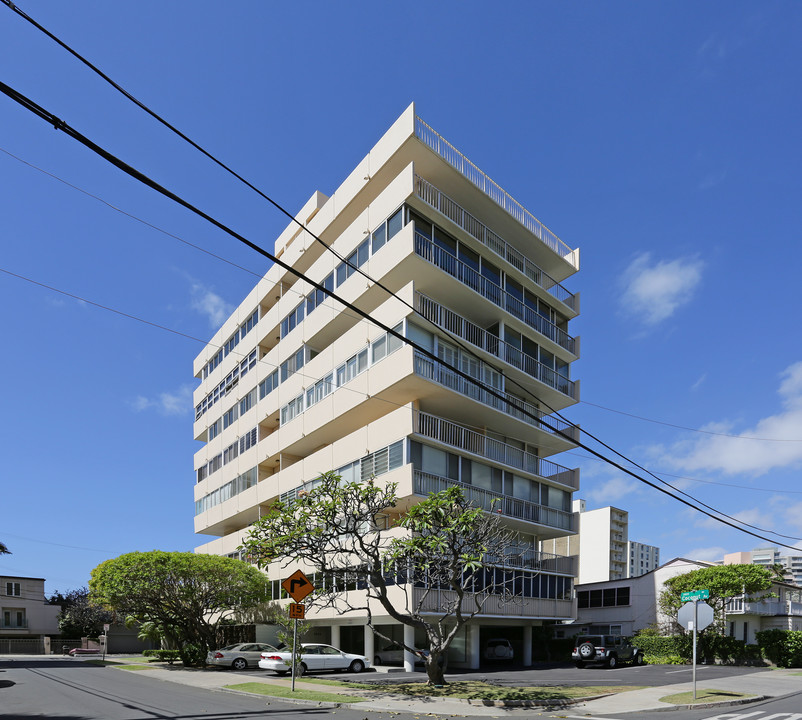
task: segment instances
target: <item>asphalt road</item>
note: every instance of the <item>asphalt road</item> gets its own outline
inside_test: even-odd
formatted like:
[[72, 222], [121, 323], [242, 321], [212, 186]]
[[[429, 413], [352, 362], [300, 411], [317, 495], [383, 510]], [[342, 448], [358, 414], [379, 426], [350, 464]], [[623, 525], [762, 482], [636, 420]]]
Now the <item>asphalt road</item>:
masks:
[[802, 720], [802, 695], [797, 694], [790, 697], [775, 699], [759, 703], [737, 706], [698, 710], [677, 710], [668, 712], [660, 711], [645, 713], [632, 713], [617, 718], [609, 715], [599, 716], [571, 714], [569, 710], [556, 714], [550, 714], [546, 716], [575, 720]]
[[[207, 690], [146, 678], [136, 672], [90, 665], [79, 661], [63, 660], [26, 660], [22, 661], [0, 661], [0, 720], [29, 720], [45, 718], [56, 720], [151, 720], [156, 719], [253, 720], [264, 718], [279, 720], [294, 718], [323, 718], [334, 713], [328, 709], [284, 703], [271, 698], [263, 699], [230, 693]], [[364, 720], [367, 713], [340, 708], [336, 712], [336, 720]], [[371, 720], [389, 720], [389, 716], [378, 713], [370, 713]]]

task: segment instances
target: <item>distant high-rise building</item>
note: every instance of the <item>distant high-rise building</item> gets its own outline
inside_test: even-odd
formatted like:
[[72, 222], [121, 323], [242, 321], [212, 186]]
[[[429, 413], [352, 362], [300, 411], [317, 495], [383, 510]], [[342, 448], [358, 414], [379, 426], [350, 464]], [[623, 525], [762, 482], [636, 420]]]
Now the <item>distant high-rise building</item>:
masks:
[[627, 554], [629, 561], [628, 577], [636, 577], [642, 575], [655, 569], [660, 566], [660, 551], [658, 547], [653, 546], [633, 541], [628, 541]]
[[802, 554], [796, 555], [782, 554], [778, 546], [768, 546], [754, 549], [750, 552], [741, 552], [726, 554], [723, 560], [724, 564], [757, 564], [765, 567], [782, 566], [785, 580], [802, 587]]

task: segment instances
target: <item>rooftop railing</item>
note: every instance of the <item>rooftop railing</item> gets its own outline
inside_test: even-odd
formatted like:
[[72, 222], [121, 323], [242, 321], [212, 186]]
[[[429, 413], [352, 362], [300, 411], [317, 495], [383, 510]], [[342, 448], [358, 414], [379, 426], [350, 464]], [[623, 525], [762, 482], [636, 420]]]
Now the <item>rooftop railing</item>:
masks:
[[424, 317], [440, 327], [479, 348], [496, 356], [550, 387], [576, 400], [577, 396], [576, 384], [561, 374], [532, 357], [462, 317], [453, 311], [417, 292], [416, 297], [416, 310]]
[[[440, 385], [502, 412], [551, 434], [567, 435], [575, 443], [578, 439], [578, 430], [576, 426], [542, 412], [535, 406], [513, 395], [497, 390], [498, 395], [489, 393], [483, 386], [482, 380], [475, 383], [469, 381], [441, 362], [437, 362], [416, 350], [414, 354], [415, 365], [414, 369], [416, 374]], [[540, 421], [545, 419], [548, 427]]]
[[578, 470], [567, 468], [516, 447], [479, 433], [440, 417], [422, 412], [417, 412], [416, 433], [442, 443], [523, 471], [576, 490], [579, 486]]
[[498, 306], [504, 309], [547, 338], [574, 354], [575, 348], [575, 339], [530, 306], [507, 292], [484, 276], [478, 271], [460, 260], [436, 244], [423, 233], [415, 231], [415, 253], [455, 278]]
[[480, 169], [420, 118], [415, 118], [415, 134], [422, 142], [436, 153], [524, 226], [538, 237], [546, 246], [565, 259], [570, 261], [572, 249]]
[[415, 191], [417, 196], [427, 204], [447, 217], [473, 237], [482, 243], [500, 257], [508, 262], [536, 284], [569, 307], [576, 310], [576, 299], [574, 295], [519, 251], [500, 237], [429, 182], [416, 175], [415, 180]]
[[[470, 502], [486, 511], [570, 532], [574, 530], [572, 513], [552, 508], [508, 495], [466, 484], [444, 477], [415, 470], [414, 475], [414, 493], [425, 496], [456, 486], [463, 490], [464, 495]], [[565, 558], [568, 563], [571, 558]]]

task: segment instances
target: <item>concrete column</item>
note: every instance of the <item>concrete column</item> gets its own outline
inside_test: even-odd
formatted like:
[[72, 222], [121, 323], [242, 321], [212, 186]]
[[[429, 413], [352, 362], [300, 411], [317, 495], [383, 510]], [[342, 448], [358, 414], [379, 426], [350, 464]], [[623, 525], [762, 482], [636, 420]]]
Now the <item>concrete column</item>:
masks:
[[478, 623], [474, 623], [467, 626], [467, 651], [469, 668], [477, 670], [480, 668], [481, 660], [480, 633], [480, 629]]
[[[403, 625], [403, 638], [404, 644], [410, 647], [414, 647], [414, 641], [415, 635], [414, 628], [408, 625]], [[404, 672], [414, 672], [415, 668], [415, 656], [405, 649], [404, 652]]]
[[522, 660], [525, 667], [528, 667], [532, 665], [532, 638], [533, 632], [531, 623], [523, 626], [523, 656]]
[[331, 645], [339, 649], [340, 649], [340, 625], [331, 625]]
[[364, 627], [364, 654], [372, 664], [374, 660], [375, 652], [375, 637], [372, 628], [366, 624]]

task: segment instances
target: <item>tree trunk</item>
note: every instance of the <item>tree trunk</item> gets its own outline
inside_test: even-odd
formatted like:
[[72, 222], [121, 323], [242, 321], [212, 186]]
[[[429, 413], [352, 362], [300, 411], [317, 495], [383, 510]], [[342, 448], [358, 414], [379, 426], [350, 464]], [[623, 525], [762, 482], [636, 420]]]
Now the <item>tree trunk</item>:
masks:
[[425, 666], [428, 678], [428, 685], [438, 686], [442, 686], [446, 684], [443, 668], [439, 661], [441, 656], [441, 653], [430, 652], [426, 659]]

